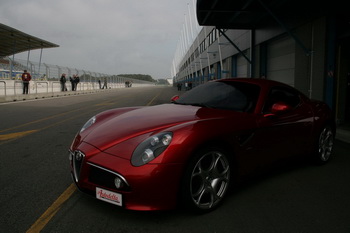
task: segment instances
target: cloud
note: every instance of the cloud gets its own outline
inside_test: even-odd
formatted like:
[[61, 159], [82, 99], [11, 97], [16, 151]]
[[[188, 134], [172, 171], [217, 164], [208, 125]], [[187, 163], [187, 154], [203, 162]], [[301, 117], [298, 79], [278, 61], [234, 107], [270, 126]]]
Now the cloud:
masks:
[[[58, 1], [46, 0], [12, 0], [0, 4], [0, 22], [29, 34], [60, 45], [60, 48], [44, 49], [43, 54], [43, 62], [63, 66], [108, 74], [119, 74], [134, 73], [148, 74], [155, 78], [170, 78], [170, 70], [172, 61], [184, 22], [184, 16], [188, 11], [187, 3], [190, 1], [192, 7], [192, 0], [182, 0], [177, 1], [163, 0], [101, 0], [97, 1], [89, 0], [62, 0]], [[40, 52], [31, 51], [31, 56], [35, 62]], [[26, 58], [27, 53], [15, 55], [18, 58]]]

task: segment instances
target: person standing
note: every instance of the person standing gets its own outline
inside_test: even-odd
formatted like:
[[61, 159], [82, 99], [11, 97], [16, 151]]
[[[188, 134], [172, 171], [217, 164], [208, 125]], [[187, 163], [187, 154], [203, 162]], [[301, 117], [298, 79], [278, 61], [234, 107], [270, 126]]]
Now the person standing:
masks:
[[30, 73], [27, 72], [27, 70], [24, 70], [24, 73], [22, 73], [22, 77], [23, 89], [23, 94], [28, 94], [29, 85], [30, 79], [31, 81], [31, 77]]
[[67, 75], [63, 73], [60, 79], [61, 86], [61, 90], [62, 92], [67, 90], [66, 87], [66, 81], [67, 81], [65, 76]]
[[106, 88], [107, 90], [107, 78], [104, 78], [104, 83], [102, 89]]
[[177, 87], [178, 91], [181, 91], [182, 87], [182, 85], [179, 81], [179, 83], [177, 83]]
[[78, 90], [77, 89], [78, 83], [79, 85], [80, 80], [79, 76], [77, 74], [75, 75], [74, 76], [74, 91]]
[[[74, 84], [74, 80], [70, 75], [69, 79], [71, 84], [71, 90], [74, 91], [75, 89], [73, 88], [75, 88]], [[73, 76], [74, 78], [74, 75]]]

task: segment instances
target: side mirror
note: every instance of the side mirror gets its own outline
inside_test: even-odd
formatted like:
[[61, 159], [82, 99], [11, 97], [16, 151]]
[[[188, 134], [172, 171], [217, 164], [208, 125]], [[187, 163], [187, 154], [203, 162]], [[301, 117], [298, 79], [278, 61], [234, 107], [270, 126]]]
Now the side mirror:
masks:
[[176, 101], [178, 98], [179, 100], [179, 96], [178, 95], [174, 95], [171, 99], [171, 101], [172, 103]]
[[274, 104], [273, 104], [271, 109], [271, 113], [275, 115], [277, 115], [282, 114], [291, 110], [292, 109], [291, 106], [283, 102], [278, 102]]

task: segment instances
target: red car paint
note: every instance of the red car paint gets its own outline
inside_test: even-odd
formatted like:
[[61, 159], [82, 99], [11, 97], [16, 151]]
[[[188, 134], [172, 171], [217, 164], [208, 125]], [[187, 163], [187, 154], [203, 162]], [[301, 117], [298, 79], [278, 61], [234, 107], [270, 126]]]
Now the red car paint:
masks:
[[[214, 82], [232, 83], [242, 83], [258, 90], [257, 96], [251, 108], [245, 111], [190, 105], [183, 105], [172, 103], [146, 107], [137, 107], [114, 109], [98, 114], [95, 123], [76, 136], [70, 148], [71, 154], [72, 175], [77, 186], [81, 191], [94, 194], [97, 186], [123, 195], [123, 208], [137, 210], [162, 210], [175, 208], [178, 203], [184, 172], [190, 158], [200, 149], [209, 144], [214, 144], [225, 148], [233, 159], [233, 176], [243, 177], [262, 167], [269, 165], [279, 160], [297, 156], [308, 156], [312, 154], [318, 141], [318, 136], [325, 125], [330, 124], [334, 128], [334, 122], [330, 109], [322, 102], [309, 100], [306, 96], [286, 85], [278, 82], [258, 79], [226, 79]], [[157, 157], [150, 162], [141, 166], [132, 166], [131, 159], [136, 147], [145, 140], [160, 132], [171, 132], [173, 137], [169, 146]], [[270, 111], [266, 111], [273, 87], [285, 88], [297, 94], [299, 101], [295, 106], [283, 102], [283, 99], [277, 101]], [[115, 172], [127, 182], [127, 187], [119, 189], [112, 185], [112, 180], [106, 185], [105, 180], [112, 179]], [[74, 156], [77, 151], [85, 155], [82, 162], [78, 161], [73, 165]], [[181, 100], [174, 97], [174, 102]], [[99, 176], [103, 178], [93, 178]]]

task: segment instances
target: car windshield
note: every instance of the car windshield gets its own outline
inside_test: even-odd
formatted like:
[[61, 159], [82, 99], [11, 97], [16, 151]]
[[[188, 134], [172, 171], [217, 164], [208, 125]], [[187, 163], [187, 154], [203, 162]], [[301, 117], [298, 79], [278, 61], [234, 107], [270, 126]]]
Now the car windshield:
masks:
[[200, 85], [189, 91], [183, 94], [180, 98], [175, 101], [176, 104], [191, 105], [222, 109], [238, 111], [247, 112], [251, 112], [254, 110], [258, 97], [260, 89], [259, 86], [243, 82], [235, 82], [229, 81], [227, 82], [222, 81], [218, 82], [208, 82], [204, 84]]

